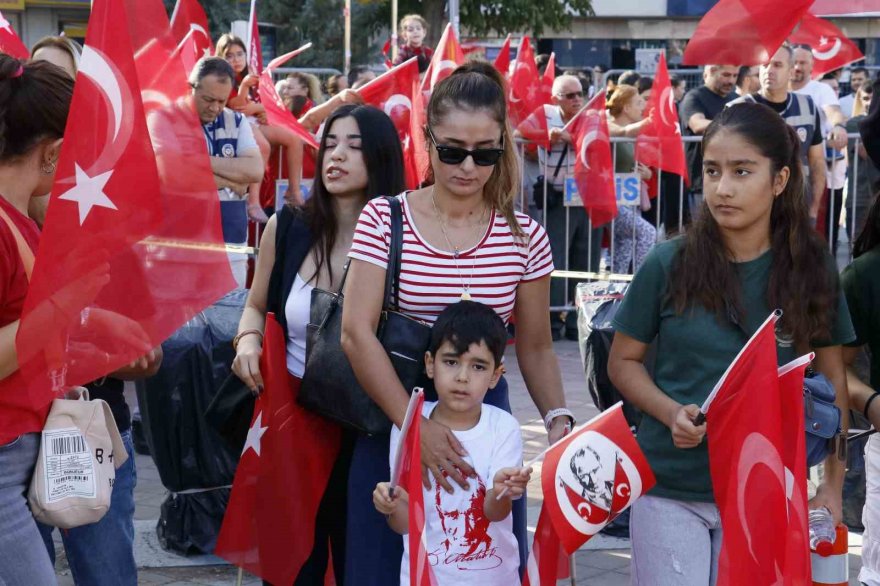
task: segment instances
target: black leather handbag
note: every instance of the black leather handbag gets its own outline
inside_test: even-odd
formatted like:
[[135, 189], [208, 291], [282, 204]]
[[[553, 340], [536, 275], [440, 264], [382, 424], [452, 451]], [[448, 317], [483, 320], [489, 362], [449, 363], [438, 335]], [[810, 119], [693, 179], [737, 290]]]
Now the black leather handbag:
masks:
[[562, 165], [566, 158], [569, 144], [566, 144], [560, 156], [551, 180], [545, 181], [544, 175], [539, 175], [533, 186], [533, 197], [535, 204], [538, 209], [543, 209], [546, 198], [547, 205], [547, 209], [556, 209], [562, 205], [564, 198], [564, 192], [556, 188], [554, 184], [559, 174]]
[[[341, 347], [341, 323], [344, 298], [343, 290], [348, 268], [347, 263], [340, 286], [336, 293], [315, 288], [312, 292], [310, 322], [307, 326], [306, 364], [298, 401], [304, 407], [353, 430], [370, 435], [389, 433], [391, 428], [390, 420], [359, 384], [351, 366]], [[384, 293], [383, 307], [377, 330], [377, 337], [384, 348], [403, 386], [409, 392], [418, 385], [424, 374], [424, 354], [429, 346], [431, 327], [428, 323], [401, 314], [398, 310], [398, 284], [402, 252], [403, 230], [401, 204], [396, 198], [389, 197], [391, 212], [391, 241]]]

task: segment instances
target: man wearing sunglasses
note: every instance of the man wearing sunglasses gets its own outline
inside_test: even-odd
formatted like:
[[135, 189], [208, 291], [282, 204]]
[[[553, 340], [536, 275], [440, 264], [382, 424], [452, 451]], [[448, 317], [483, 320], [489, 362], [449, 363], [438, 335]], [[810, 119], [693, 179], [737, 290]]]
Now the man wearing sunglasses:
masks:
[[[552, 105], [543, 106], [551, 144], [549, 152], [540, 146], [537, 150], [537, 165], [526, 160], [526, 190], [534, 185], [538, 177], [543, 175], [548, 185], [548, 197], [551, 191], [549, 187], [564, 193], [566, 177], [573, 172], [575, 157], [570, 135], [561, 129], [585, 106], [585, 95], [579, 79], [571, 75], [563, 75], [556, 78], [552, 87]], [[550, 241], [554, 265], [559, 269], [578, 271], [598, 271], [601, 254], [601, 240], [602, 228], [592, 229], [587, 214], [576, 208], [571, 208], [566, 230], [566, 215], [569, 209], [561, 204], [538, 202], [537, 197], [545, 198], [535, 190], [532, 201], [544, 209], [544, 222]], [[570, 339], [577, 339], [576, 311], [551, 314], [551, 326], [554, 339], [559, 339], [563, 334]], [[551, 306], [558, 307], [573, 303], [576, 280], [553, 279], [551, 283]], [[521, 126], [534, 124], [530, 120], [526, 120]], [[531, 115], [540, 115], [540, 109]], [[515, 135], [523, 136], [518, 129]], [[558, 164], [560, 172], [555, 173]]]

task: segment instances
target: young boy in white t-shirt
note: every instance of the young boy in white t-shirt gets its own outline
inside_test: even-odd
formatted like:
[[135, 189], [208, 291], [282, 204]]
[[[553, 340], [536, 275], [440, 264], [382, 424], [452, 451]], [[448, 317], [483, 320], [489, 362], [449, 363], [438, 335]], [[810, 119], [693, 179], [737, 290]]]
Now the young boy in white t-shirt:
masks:
[[[508, 334], [500, 317], [490, 307], [471, 301], [462, 301], [446, 308], [434, 324], [430, 346], [425, 358], [427, 375], [433, 380], [438, 396], [438, 402], [425, 402], [422, 415], [451, 429], [468, 454], [465, 459], [474, 469], [476, 477], [469, 478], [467, 490], [455, 484], [451, 495], [432, 477], [431, 488], [423, 490], [426, 520], [425, 535], [429, 562], [439, 585], [511, 586], [519, 583], [518, 545], [512, 529], [511, 509], [512, 500], [523, 496], [532, 469], [522, 468], [522, 441], [518, 422], [507, 412], [483, 403], [483, 398], [497, 383], [503, 372], [501, 362]], [[408, 532], [408, 494], [398, 485], [390, 496], [389, 483], [378, 483], [373, 496], [376, 509], [388, 517], [389, 526], [402, 536]], [[404, 552], [401, 567], [401, 586], [410, 585], [408, 540], [404, 538]], [[394, 459], [401, 432], [396, 426], [391, 432], [390, 459]]]

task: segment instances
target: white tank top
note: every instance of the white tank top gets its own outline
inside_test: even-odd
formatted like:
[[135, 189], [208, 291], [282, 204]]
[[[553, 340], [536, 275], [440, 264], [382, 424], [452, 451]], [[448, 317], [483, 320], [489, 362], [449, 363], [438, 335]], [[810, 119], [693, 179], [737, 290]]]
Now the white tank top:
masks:
[[306, 354], [306, 331], [310, 316], [311, 294], [313, 287], [307, 283], [297, 274], [285, 305], [285, 315], [288, 328], [288, 337], [286, 347], [286, 361], [288, 372], [299, 378], [303, 377]]

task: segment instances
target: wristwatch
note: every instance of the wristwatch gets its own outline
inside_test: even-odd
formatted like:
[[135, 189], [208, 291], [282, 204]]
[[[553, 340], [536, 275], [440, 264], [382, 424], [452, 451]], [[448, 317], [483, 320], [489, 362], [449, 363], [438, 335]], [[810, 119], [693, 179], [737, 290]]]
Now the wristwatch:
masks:
[[564, 416], [570, 419], [569, 429], [574, 427], [576, 421], [572, 412], [566, 408], [557, 408], [549, 410], [545, 415], [544, 420], [545, 428], [549, 433], [554, 419], [558, 417]]

